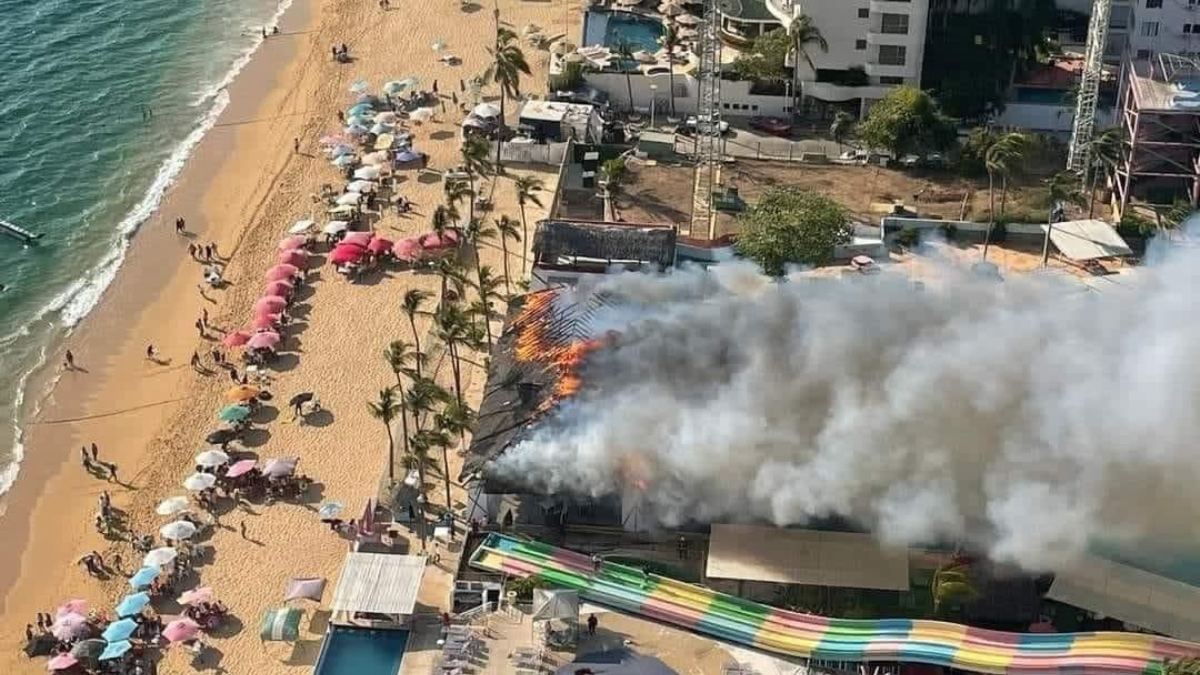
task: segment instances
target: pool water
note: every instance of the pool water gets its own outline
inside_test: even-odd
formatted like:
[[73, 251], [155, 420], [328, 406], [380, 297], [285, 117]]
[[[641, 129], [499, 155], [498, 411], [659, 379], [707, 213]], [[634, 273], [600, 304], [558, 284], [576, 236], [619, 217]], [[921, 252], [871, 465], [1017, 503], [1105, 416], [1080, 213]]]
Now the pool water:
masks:
[[633, 52], [643, 50], [653, 53], [659, 50], [661, 46], [658, 41], [664, 31], [661, 21], [624, 12], [605, 12], [589, 11], [585, 16], [583, 46], [601, 45], [615, 50], [622, 42], [627, 43]]
[[341, 626], [331, 626], [324, 643], [313, 675], [396, 675], [399, 671], [409, 633], [403, 630], [380, 630]]

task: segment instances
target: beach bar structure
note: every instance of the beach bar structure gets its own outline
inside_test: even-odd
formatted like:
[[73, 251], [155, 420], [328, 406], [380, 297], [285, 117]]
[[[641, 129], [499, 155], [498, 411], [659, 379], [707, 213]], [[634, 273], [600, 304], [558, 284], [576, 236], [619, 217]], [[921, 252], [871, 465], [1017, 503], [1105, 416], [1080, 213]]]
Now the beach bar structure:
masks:
[[407, 626], [411, 621], [426, 564], [426, 558], [422, 556], [353, 552], [347, 555], [331, 603], [331, 608], [338, 622], [356, 625], [387, 626]]
[[1121, 156], [1114, 173], [1114, 200], [1119, 218], [1130, 205], [1139, 204], [1154, 208], [1170, 207], [1179, 200], [1187, 201], [1194, 210], [1200, 202], [1200, 64], [1194, 58], [1164, 53], [1142, 60], [1125, 60], [1118, 102], [1124, 139]]

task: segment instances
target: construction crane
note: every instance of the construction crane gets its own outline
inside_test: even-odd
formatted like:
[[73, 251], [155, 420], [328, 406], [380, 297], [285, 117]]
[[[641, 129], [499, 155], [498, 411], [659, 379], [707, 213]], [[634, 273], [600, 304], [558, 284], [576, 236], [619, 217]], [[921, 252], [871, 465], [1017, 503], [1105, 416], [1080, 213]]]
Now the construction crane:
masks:
[[715, 238], [715, 216], [713, 206], [713, 192], [720, 182], [719, 176], [721, 160], [721, 109], [720, 98], [721, 76], [721, 42], [717, 34], [719, 0], [707, 0], [705, 15], [702, 22], [698, 27], [698, 40], [699, 62], [697, 73], [699, 88], [696, 133], [696, 163], [693, 208], [689, 235], [694, 237], [701, 236], [711, 239]]
[[1076, 102], [1076, 106], [1067, 164], [1067, 169], [1080, 175], [1081, 179], [1085, 181], [1091, 155], [1091, 144], [1094, 135], [1096, 112], [1103, 69], [1103, 60], [1108, 38], [1112, 0], [1094, 0], [1090, 18], [1084, 59]]

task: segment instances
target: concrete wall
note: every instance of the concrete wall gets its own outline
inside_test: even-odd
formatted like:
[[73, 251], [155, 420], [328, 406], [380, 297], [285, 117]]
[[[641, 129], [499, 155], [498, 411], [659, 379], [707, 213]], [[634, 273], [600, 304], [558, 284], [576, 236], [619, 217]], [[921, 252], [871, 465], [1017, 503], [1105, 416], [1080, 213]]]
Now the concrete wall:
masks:
[[518, 143], [504, 142], [501, 148], [501, 158], [506, 163], [543, 164], [555, 166], [561, 166], [566, 155], [568, 143], [539, 144], [533, 143]]
[[[1044, 132], [1070, 134], [1074, 118], [1074, 107], [1054, 105], [1007, 102], [1003, 113], [992, 117], [991, 122], [994, 126], [1016, 128]], [[1097, 110], [1097, 128], [1105, 128], [1115, 124], [1115, 111], [1112, 107]]]
[[[890, 243], [898, 232], [905, 229], [916, 229], [922, 231], [932, 230], [943, 227], [953, 227], [956, 232], [955, 237], [971, 240], [981, 240], [987, 235], [988, 223], [965, 221], [926, 219], [886, 216], [881, 219], [881, 225], [884, 235], [884, 241]], [[1008, 223], [1004, 228], [1008, 238], [1017, 238], [1025, 242], [1041, 242], [1045, 234], [1040, 223]]]

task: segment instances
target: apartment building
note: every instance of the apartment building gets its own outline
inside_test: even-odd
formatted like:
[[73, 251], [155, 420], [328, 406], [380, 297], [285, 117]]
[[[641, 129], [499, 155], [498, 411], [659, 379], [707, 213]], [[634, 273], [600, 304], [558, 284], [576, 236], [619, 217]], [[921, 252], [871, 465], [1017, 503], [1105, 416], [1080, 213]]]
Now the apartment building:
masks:
[[[1118, 63], [1127, 48], [1131, 59], [1145, 60], [1159, 54], [1170, 53], [1193, 57], [1200, 56], [1200, 0], [1112, 0], [1106, 55], [1111, 62]], [[1095, 0], [1056, 0], [1056, 6], [1060, 9], [1089, 15]]]

